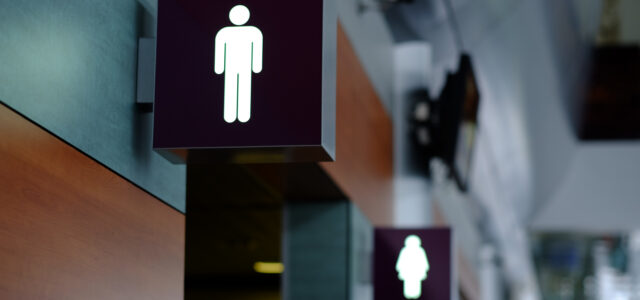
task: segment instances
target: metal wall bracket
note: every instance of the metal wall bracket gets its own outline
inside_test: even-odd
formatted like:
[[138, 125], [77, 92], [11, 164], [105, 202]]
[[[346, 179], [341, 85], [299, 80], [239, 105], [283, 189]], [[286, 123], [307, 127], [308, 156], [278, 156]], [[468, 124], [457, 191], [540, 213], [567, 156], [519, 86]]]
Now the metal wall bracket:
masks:
[[156, 38], [140, 38], [138, 45], [138, 63], [137, 86], [137, 93], [136, 102], [138, 109], [144, 112], [153, 112], [153, 105], [155, 97], [155, 82], [156, 60]]

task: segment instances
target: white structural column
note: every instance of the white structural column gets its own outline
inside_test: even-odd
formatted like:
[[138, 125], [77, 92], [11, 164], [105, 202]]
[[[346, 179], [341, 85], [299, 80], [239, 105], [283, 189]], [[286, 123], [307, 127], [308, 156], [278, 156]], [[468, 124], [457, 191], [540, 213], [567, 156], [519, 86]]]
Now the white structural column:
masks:
[[424, 174], [416, 170], [414, 159], [411, 155], [413, 146], [409, 136], [408, 116], [410, 110], [408, 96], [412, 91], [429, 86], [429, 75], [431, 71], [431, 46], [425, 42], [409, 42], [396, 45], [394, 49], [394, 92], [392, 106], [394, 158], [394, 227], [422, 227], [431, 224], [430, 193], [431, 187], [428, 179]]

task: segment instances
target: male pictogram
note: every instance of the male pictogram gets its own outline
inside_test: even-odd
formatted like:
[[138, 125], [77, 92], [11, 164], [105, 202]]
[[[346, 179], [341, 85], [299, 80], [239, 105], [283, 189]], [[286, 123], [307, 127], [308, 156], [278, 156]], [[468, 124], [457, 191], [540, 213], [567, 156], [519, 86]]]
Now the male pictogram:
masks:
[[262, 69], [263, 36], [261, 31], [253, 26], [244, 26], [250, 18], [250, 12], [248, 8], [242, 5], [237, 5], [230, 10], [229, 17], [230, 21], [236, 26], [225, 27], [218, 32], [215, 38], [215, 56], [214, 67], [216, 75], [225, 73], [224, 114], [224, 120], [229, 123], [233, 123], [236, 119], [243, 123], [249, 121], [251, 114], [251, 88], [252, 72], [260, 73]]
[[405, 245], [400, 252], [396, 265], [396, 270], [398, 273], [398, 278], [404, 282], [404, 297], [407, 299], [418, 299], [422, 293], [422, 281], [427, 279], [427, 273], [430, 268], [427, 256], [424, 250], [421, 246], [421, 239], [415, 235], [409, 235], [405, 240]]

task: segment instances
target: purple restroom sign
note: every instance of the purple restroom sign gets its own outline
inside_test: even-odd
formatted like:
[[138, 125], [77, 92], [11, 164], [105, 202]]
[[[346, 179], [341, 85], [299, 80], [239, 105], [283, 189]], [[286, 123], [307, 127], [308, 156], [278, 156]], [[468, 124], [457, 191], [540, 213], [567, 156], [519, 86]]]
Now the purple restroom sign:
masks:
[[310, 0], [302, 2], [291, 0], [270, 1], [258, 0], [159, 0], [153, 148], [175, 163], [226, 162], [261, 163], [333, 160], [335, 151], [335, 106], [337, 17], [334, 0]]
[[446, 300], [457, 299], [452, 249], [453, 245], [451, 230], [447, 228], [421, 229], [395, 229], [379, 228], [375, 230], [374, 253], [374, 300], [396, 300], [413, 299]]

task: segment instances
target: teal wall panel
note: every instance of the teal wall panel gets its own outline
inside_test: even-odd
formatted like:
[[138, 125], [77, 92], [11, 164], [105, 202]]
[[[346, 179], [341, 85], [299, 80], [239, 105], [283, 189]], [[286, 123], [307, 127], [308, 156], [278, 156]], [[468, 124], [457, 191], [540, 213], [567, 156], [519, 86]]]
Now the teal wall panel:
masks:
[[349, 251], [349, 257], [350, 273], [349, 271], [350, 300], [369, 300], [373, 299], [373, 285], [372, 281], [373, 271], [373, 261], [374, 229], [372, 224], [356, 205], [350, 202], [349, 207], [350, 224], [349, 231], [350, 240]]
[[289, 203], [285, 204], [283, 253], [285, 268], [283, 290], [285, 300], [296, 299], [369, 300], [373, 299], [372, 272], [373, 228], [370, 222], [351, 201], [338, 201], [309, 203], [303, 202]]
[[137, 41], [142, 24], [142, 9], [136, 0], [0, 0], [0, 101], [6, 104], [108, 167], [184, 213], [185, 205], [186, 171], [184, 166], [173, 165], [151, 150], [152, 115], [138, 112], [135, 106], [136, 85]]
[[285, 205], [284, 224], [284, 240], [283, 253], [285, 268], [283, 290], [285, 300], [301, 299], [318, 300], [330, 299], [337, 300], [347, 300], [349, 296], [348, 276], [349, 270], [349, 238], [348, 234], [349, 220], [349, 202], [308, 203], [290, 203]]

